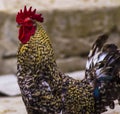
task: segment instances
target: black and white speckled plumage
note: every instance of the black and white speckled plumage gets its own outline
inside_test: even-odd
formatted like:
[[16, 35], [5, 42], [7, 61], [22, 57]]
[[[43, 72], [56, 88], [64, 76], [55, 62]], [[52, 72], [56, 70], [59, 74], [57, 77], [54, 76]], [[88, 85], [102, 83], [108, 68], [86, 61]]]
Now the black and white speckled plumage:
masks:
[[48, 114], [57, 114], [61, 112], [67, 114], [71, 113], [72, 114], [79, 114], [80, 111], [81, 113], [84, 107], [84, 111], [89, 112], [87, 113], [93, 112], [94, 108], [94, 98], [92, 93], [93, 89], [89, 84], [85, 84], [80, 81], [71, 78], [61, 73], [58, 69], [55, 61], [53, 52], [52, 47], [48, 38], [48, 37], [42, 27], [37, 23], [37, 30], [35, 35], [31, 37], [31, 40], [26, 44], [21, 44], [21, 45], [18, 52], [18, 74], [17, 72], [19, 86], [20, 86], [23, 99], [27, 108], [28, 114], [39, 114], [43, 113]]
[[[56, 64], [52, 47], [48, 37], [46, 33], [39, 23], [35, 23], [37, 24], [37, 29], [35, 35], [31, 37], [30, 41], [29, 42], [25, 44], [21, 44], [18, 53], [18, 71], [17, 75], [18, 77], [18, 81], [21, 91], [24, 103], [25, 103], [28, 113], [29, 114], [58, 114], [62, 111], [62, 114], [100, 114], [100, 113], [105, 111], [105, 106], [112, 105], [113, 101], [113, 100], [118, 99], [118, 90], [120, 90], [119, 79], [120, 79], [118, 75], [120, 54], [118, 50], [115, 49], [111, 47], [116, 47], [111, 45], [105, 45], [103, 49], [102, 46], [98, 50], [100, 43], [104, 44], [104, 38], [100, 38], [96, 42], [93, 47], [93, 51], [89, 56], [87, 64], [86, 76], [84, 80], [80, 81], [66, 76], [59, 71]], [[106, 75], [110, 74], [113, 78], [113, 80], [108, 82], [103, 80], [98, 83], [102, 84], [99, 87], [100, 94], [99, 98], [95, 98], [94, 94], [94, 90], [97, 85], [97, 78], [99, 81], [99, 77], [104, 74], [106, 74]], [[113, 65], [110, 70], [109, 72], [107, 67], [111, 67], [109, 66]], [[112, 71], [111, 71], [113, 69], [116, 73], [115, 77]], [[111, 94], [113, 90], [117, 94], [113, 95]], [[113, 63], [111, 60], [111, 63], [109, 57], [113, 59]], [[106, 56], [103, 57], [103, 55], [106, 51]], [[109, 50], [110, 48], [112, 52]], [[116, 61], [115, 63], [114, 65], [114, 61]], [[108, 95], [110, 96], [108, 99]], [[101, 49], [102, 47], [103, 51]], [[93, 58], [92, 60], [90, 59]], [[106, 65], [101, 65], [104, 64]]]
[[[106, 107], [107, 106], [109, 106], [112, 110], [115, 107], [114, 100], [118, 99], [119, 104], [120, 102], [120, 73], [119, 75], [120, 69], [120, 50], [118, 50], [117, 46], [113, 44], [105, 44], [108, 38], [108, 35], [104, 34], [99, 37], [93, 45], [92, 49], [89, 54], [87, 63], [86, 65], [85, 80], [89, 82], [94, 88], [94, 89], [99, 90], [99, 93], [95, 91], [94, 94], [97, 98], [95, 96], [95, 105], [96, 113], [101, 113], [103, 110], [103, 112], [107, 110]], [[98, 107], [99, 105], [99, 109]]]
[[58, 113], [67, 114], [100, 114], [105, 111], [106, 111], [105, 106], [109, 106], [114, 109], [114, 103], [113, 103], [116, 99], [120, 100], [120, 77], [119, 73], [120, 67], [120, 52], [115, 45], [110, 44], [108, 45], [103, 45], [107, 39], [106, 35], [101, 36], [93, 45], [92, 49], [89, 55], [86, 67], [86, 72], [84, 80], [76, 80], [60, 72], [55, 61], [53, 49], [50, 40], [45, 31], [39, 22], [34, 21], [36, 28], [37, 28], [34, 35], [30, 37], [30, 40], [24, 44], [20, 44], [18, 51], [18, 55], [17, 68], [18, 70], [17, 75], [22, 97], [27, 109], [28, 114], [60, 114]]

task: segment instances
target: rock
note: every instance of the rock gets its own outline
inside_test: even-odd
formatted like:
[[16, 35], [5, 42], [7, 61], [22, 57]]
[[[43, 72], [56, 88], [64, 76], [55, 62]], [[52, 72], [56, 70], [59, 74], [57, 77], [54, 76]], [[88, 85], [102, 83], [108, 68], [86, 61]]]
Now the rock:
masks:
[[17, 81], [17, 79], [16, 75], [10, 74], [12, 75], [8, 74], [10, 75], [4, 75], [0, 76], [0, 94], [1, 94], [5, 96], [16, 96], [21, 94]]
[[73, 38], [75, 39], [71, 38], [73, 39], [67, 38], [57, 38], [52, 41], [53, 42], [53, 46], [55, 51], [55, 54], [57, 58], [67, 58], [75, 56], [78, 57], [76, 56], [80, 57], [78, 56], [82, 56], [86, 55], [84, 56], [88, 55], [88, 53], [90, 49], [90, 44], [86, 41], [82, 39], [78, 38]]
[[72, 58], [64, 59], [59, 59], [58, 58], [57, 63], [62, 72], [72, 72], [77, 70], [81, 70], [85, 69], [86, 59], [85, 58], [77, 57], [70, 57]]

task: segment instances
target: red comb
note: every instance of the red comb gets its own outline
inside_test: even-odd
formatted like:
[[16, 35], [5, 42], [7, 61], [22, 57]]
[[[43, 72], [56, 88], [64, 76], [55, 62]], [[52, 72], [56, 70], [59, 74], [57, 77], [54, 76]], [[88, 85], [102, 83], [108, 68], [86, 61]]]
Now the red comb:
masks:
[[30, 18], [36, 20], [40, 22], [43, 22], [43, 19], [42, 14], [36, 14], [36, 10], [35, 8], [32, 12], [32, 7], [31, 7], [27, 10], [26, 6], [24, 6], [24, 11], [22, 11], [22, 9], [19, 11], [16, 17], [16, 21], [18, 24], [22, 24], [26, 18]]

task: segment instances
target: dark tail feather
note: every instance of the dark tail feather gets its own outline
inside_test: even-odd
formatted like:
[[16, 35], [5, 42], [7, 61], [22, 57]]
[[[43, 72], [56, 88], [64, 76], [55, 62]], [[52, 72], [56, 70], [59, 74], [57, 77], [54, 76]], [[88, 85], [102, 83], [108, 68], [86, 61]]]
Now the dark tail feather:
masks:
[[95, 55], [96, 54], [99, 52], [107, 40], [108, 39], [108, 35], [106, 34], [104, 34], [98, 37], [98, 38], [93, 45], [91, 50], [90, 51], [89, 55], [88, 56], [87, 64], [86, 65], [86, 69], [90, 69], [88, 68], [92, 67], [93, 63], [93, 59], [95, 58], [93, 58]]
[[119, 103], [120, 103], [120, 50], [118, 50], [117, 46], [113, 44], [108, 44], [104, 45], [108, 37], [107, 35], [103, 35], [99, 37], [93, 45], [92, 49], [89, 55], [86, 67], [86, 75], [85, 79], [93, 85], [94, 89], [94, 93], [96, 104], [96, 106], [99, 106], [100, 108], [95, 107], [96, 111], [96, 113], [101, 113], [100, 109], [105, 109], [105, 106], [109, 106], [110, 108], [114, 108], [114, 100], [118, 99]]
[[93, 45], [91, 50], [90, 51], [89, 56], [87, 57], [92, 57], [93, 56], [98, 52], [99, 52], [107, 40], [108, 39], [108, 35], [106, 34], [104, 34], [98, 37], [98, 38]]

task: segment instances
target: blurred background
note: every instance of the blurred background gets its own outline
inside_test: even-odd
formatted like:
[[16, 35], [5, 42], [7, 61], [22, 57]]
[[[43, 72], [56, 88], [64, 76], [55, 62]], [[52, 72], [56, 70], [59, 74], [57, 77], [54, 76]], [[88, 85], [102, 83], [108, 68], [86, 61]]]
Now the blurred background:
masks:
[[[27, 7], [31, 6], [37, 9], [38, 12], [43, 14], [44, 20], [43, 25], [51, 39], [54, 48], [57, 61], [59, 68], [64, 72], [69, 72], [80, 71], [85, 69], [86, 59], [92, 44], [100, 34], [106, 33], [106, 32], [110, 34], [109, 42], [116, 43], [120, 48], [120, 0], [0, 0], [0, 66], [1, 64], [0, 71], [0, 75], [12, 74], [16, 74], [16, 65], [17, 67], [16, 55], [19, 44], [18, 37], [18, 31], [16, 23], [16, 15], [18, 11], [26, 5]], [[21, 98], [11, 98], [6, 99], [0, 98], [0, 114], [25, 114], [24, 107], [22, 104]], [[120, 114], [120, 113], [115, 113], [104, 113], [107, 114]], [[17, 104], [18, 107], [14, 107], [13, 103]], [[9, 107], [7, 109], [4, 107]], [[20, 111], [23, 110], [23, 112]], [[11, 108], [10, 106], [11, 103]]]
[[45, 21], [44, 21], [43, 25], [45, 28], [50, 37], [53, 44], [58, 65], [63, 72], [71, 72], [85, 69], [85, 65], [87, 56], [89, 51], [92, 44], [98, 36], [99, 35], [109, 31], [111, 40], [109, 41], [115, 42], [119, 47], [120, 43], [120, 0], [65, 0], [23, 0], [25, 1], [17, 0], [0, 0], [0, 62], [1, 66], [0, 70], [0, 74], [11, 74], [16, 73], [16, 55], [18, 47], [19, 42], [18, 39], [18, 30], [16, 26], [16, 20], [15, 22], [16, 14], [17, 12], [26, 5], [29, 7], [30, 6], [37, 9], [38, 12], [42, 13]]

